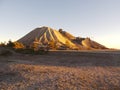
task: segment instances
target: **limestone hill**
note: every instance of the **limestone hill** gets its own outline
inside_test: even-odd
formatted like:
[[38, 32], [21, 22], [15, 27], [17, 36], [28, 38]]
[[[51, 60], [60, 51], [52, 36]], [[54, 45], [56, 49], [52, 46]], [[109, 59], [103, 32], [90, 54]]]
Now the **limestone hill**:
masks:
[[63, 29], [59, 29], [59, 31], [51, 28], [49, 27], [40, 27], [42, 28], [37, 28], [32, 31], [17, 41], [23, 43], [24, 45], [29, 46], [33, 43], [35, 39], [37, 39], [39, 43], [43, 44], [47, 44], [45, 43], [49, 44], [50, 42], [54, 42], [58, 48], [61, 47], [67, 47], [68, 50], [68, 48], [71, 49], [106, 49], [106, 47], [96, 42], [91, 40], [88, 38], [78, 38], [67, 32], [62, 30]]

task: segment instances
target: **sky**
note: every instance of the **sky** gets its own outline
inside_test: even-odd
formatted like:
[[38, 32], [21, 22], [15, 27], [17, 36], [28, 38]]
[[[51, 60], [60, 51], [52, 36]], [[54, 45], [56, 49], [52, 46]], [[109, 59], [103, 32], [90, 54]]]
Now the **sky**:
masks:
[[116, 48], [120, 49], [120, 4], [120, 0], [0, 0], [0, 42], [2, 42], [10, 40], [14, 41], [19, 39], [25, 35], [29, 32], [38, 27], [46, 26], [50, 27], [54, 29], [58, 29], [61, 28], [66, 31], [73, 34], [75, 36], [86, 37], [90, 37], [91, 39], [96, 41], [110, 48]]

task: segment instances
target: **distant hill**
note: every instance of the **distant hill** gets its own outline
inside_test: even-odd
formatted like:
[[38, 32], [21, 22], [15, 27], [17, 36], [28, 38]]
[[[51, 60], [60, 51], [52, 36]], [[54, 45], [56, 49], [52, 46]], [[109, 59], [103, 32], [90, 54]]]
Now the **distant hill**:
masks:
[[39, 43], [43, 44], [47, 44], [45, 43], [49, 44], [51, 42], [55, 43], [57, 47], [58, 48], [63, 47], [67, 47], [67, 49], [79, 49], [77, 50], [82, 49], [107, 49], [106, 47], [94, 41], [89, 38], [84, 38], [76, 37], [71, 34], [67, 32], [62, 30], [63, 29], [56, 30], [49, 27], [44, 27], [46, 26], [38, 28], [37, 28], [33, 30], [26, 35], [20, 39], [19, 38], [18, 42], [22, 43], [27, 46], [29, 46], [33, 43], [35, 39], [37, 39]]

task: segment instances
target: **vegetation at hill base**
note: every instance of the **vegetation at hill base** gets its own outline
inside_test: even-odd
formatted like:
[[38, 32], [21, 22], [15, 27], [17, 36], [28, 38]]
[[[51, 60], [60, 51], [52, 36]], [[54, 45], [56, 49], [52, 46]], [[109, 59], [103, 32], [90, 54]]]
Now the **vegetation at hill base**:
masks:
[[30, 47], [28, 47], [21, 43], [16, 41], [14, 42], [13, 43], [10, 39], [8, 42], [9, 43], [5, 43], [1, 42], [0, 44], [0, 48], [2, 48], [1, 52], [0, 53], [1, 56], [5, 56], [10, 55], [13, 53], [10, 51], [14, 51], [18, 53], [27, 54], [44, 54], [48, 53], [49, 48], [46, 49], [45, 47], [40, 47], [36, 44], [32, 44], [34, 45]]

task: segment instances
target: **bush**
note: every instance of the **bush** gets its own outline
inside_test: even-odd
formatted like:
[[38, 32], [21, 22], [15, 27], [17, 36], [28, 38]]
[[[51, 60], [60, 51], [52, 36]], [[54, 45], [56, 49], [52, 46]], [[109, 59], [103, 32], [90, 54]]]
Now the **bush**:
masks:
[[14, 48], [17, 49], [22, 49], [26, 47], [21, 43], [19, 42], [14, 42]]
[[12, 48], [16, 45], [10, 40], [9, 40], [6, 46]]

